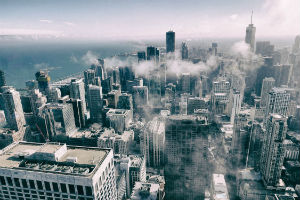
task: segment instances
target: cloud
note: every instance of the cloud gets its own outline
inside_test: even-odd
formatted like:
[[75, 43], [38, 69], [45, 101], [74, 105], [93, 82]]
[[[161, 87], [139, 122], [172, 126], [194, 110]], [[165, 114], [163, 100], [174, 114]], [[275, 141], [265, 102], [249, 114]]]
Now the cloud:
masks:
[[74, 63], [78, 63], [79, 62], [76, 56], [72, 55], [71, 54], [70, 61]]
[[52, 20], [44, 19], [42, 19], [38, 20], [43, 23], [47, 23], [50, 24], [54, 22]]
[[236, 20], [238, 17], [238, 15], [236, 14], [232, 14], [230, 17], [231, 20]]
[[99, 55], [98, 55], [95, 53], [91, 51], [88, 51], [86, 54], [81, 57], [81, 61], [86, 65], [98, 64], [98, 61]]
[[72, 22], [65, 21], [64, 24], [68, 26], [75, 26], [76, 24]]

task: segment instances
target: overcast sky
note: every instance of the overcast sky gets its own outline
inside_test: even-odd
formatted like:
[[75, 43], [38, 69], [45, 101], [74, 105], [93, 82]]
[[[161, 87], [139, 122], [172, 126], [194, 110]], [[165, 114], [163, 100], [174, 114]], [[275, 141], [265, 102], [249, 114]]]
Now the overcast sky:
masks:
[[135, 39], [158, 38], [165, 34], [165, 32], [171, 29], [175, 31], [177, 38], [201, 38], [205, 37], [214, 38], [244, 37], [246, 27], [250, 22], [251, 10], [254, 10], [253, 22], [257, 28], [257, 37], [275, 37], [294, 36], [300, 33], [300, 0], [183, 0], [75, 0], [0, 0], [0, 35], [30, 34], [47, 35], [53, 35], [57, 37], [91, 39]]

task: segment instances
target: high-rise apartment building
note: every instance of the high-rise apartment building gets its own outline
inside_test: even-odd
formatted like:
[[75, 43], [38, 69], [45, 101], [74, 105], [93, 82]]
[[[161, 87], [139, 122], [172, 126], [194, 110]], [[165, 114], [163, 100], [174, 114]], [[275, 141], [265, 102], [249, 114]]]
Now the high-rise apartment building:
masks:
[[102, 88], [101, 86], [91, 85], [89, 85], [88, 88], [88, 98], [89, 102], [90, 114], [92, 122], [102, 122], [102, 113], [103, 103]]
[[145, 158], [146, 158], [146, 162], [148, 166], [155, 167], [159, 168], [163, 166], [164, 162], [165, 146], [165, 123], [163, 119], [161, 118], [154, 118], [153, 120], [149, 122], [144, 130], [144, 132], [140, 135], [140, 139], [141, 151]]
[[70, 104], [50, 103], [46, 105], [46, 110], [51, 113], [53, 117], [51, 120], [53, 127], [54, 132], [52, 136], [54, 137], [67, 136], [73, 133], [76, 129], [74, 115], [73, 106]]
[[166, 32], [166, 51], [167, 53], [171, 52], [175, 52], [175, 32], [171, 31], [167, 31], [169, 32]]
[[263, 79], [262, 87], [261, 92], [261, 98], [260, 105], [261, 107], [265, 107], [267, 105], [269, 93], [274, 86], [275, 88], [275, 79], [271, 77], [267, 77]]
[[109, 149], [104, 149], [73, 146], [68, 146], [64, 144], [52, 143], [30, 143], [21, 142], [14, 143], [0, 151], [0, 199], [6, 200], [17, 199], [21, 199], [25, 200], [30, 199], [34, 200], [47, 199], [56, 199], [67, 200], [71, 199], [98, 200], [117, 200], [117, 195], [115, 177], [115, 171], [113, 159], [113, 151]]
[[281, 172], [284, 160], [285, 150], [284, 140], [286, 136], [287, 130], [287, 122], [286, 118], [280, 115], [276, 114], [272, 114], [268, 116], [266, 124], [266, 132], [264, 136], [261, 154], [260, 165], [260, 169], [265, 186], [276, 187], [278, 184], [281, 176]]
[[282, 115], [286, 117], [288, 114], [288, 110], [290, 102], [290, 94], [288, 93], [287, 92], [285, 88], [273, 88], [269, 93], [267, 104], [266, 106], [265, 121], [266, 123], [267, 117], [270, 115], [268, 114], [276, 113]]
[[70, 97], [74, 99], [78, 99], [81, 100], [82, 104], [82, 108], [84, 113], [86, 112], [86, 105], [85, 94], [85, 90], [84, 83], [82, 79], [76, 80], [77, 79], [72, 79], [70, 85]]
[[4, 104], [4, 108], [5, 116], [7, 123], [9, 127], [10, 128], [15, 130], [18, 131], [23, 129], [24, 125], [26, 125], [24, 114], [20, 97], [20, 93], [17, 91], [12, 87], [4, 86], [6, 87], [2, 87], [3, 91], [2, 95], [1, 93], [2, 100]]

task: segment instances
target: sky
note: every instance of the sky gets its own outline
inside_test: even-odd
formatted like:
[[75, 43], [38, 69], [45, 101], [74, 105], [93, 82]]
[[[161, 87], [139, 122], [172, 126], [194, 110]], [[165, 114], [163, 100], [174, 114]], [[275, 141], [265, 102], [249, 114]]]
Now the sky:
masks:
[[59, 38], [78, 39], [95, 39], [99, 40], [120, 39], [152, 39], [161, 37], [167, 30], [175, 30], [177, 38], [225, 38], [244, 37], [246, 26], [250, 23], [251, 11], [254, 11], [253, 22], [257, 29], [256, 36], [261, 38], [266, 37], [293, 37], [300, 33], [300, 0], [190, 0], [0, 0], [0, 35], [34, 35], [51, 36]]

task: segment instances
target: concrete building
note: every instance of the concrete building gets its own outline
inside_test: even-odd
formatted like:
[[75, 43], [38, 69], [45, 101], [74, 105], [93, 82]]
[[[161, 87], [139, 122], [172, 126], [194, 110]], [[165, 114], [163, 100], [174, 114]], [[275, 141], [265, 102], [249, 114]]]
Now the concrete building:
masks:
[[90, 117], [92, 122], [101, 123], [102, 121], [102, 113], [103, 103], [102, 88], [101, 86], [91, 85], [89, 85], [88, 88], [88, 96], [90, 112]]
[[53, 117], [51, 120], [52, 127], [54, 131], [52, 136], [54, 137], [67, 136], [73, 133], [76, 129], [74, 115], [73, 106], [70, 104], [48, 103], [45, 108]]
[[166, 51], [167, 53], [171, 52], [175, 52], [175, 32], [171, 31], [167, 31], [169, 32], [166, 32]]
[[131, 195], [130, 200], [161, 200], [160, 195], [160, 185], [156, 183], [138, 182], [136, 182]]
[[60, 89], [55, 87], [52, 87], [48, 89], [47, 96], [47, 102], [58, 102], [58, 101], [61, 97], [61, 93]]
[[148, 105], [148, 88], [145, 86], [133, 86], [133, 104], [134, 108], [141, 107]]
[[42, 143], [30, 143], [21, 142], [14, 143], [0, 151], [0, 198], [4, 200], [19, 199], [61, 199], [65, 200], [74, 199], [80, 199], [91, 200], [96, 199], [117, 200], [117, 195], [115, 177], [115, 173], [112, 150], [105, 149], [69, 146], [64, 144], [50, 143], [40, 144]]
[[240, 98], [242, 98], [240, 92], [236, 90], [231, 90], [230, 96], [231, 98], [229, 104], [228, 112], [232, 113], [230, 115], [230, 120], [231, 124], [234, 124], [235, 116], [236, 116], [240, 113], [241, 107], [241, 106], [243, 99]]
[[163, 119], [164, 118], [155, 118], [147, 124], [145, 130], [144, 128], [144, 132], [140, 135], [140, 139], [141, 151], [145, 158], [146, 158], [146, 162], [147, 166], [155, 167], [158, 168], [162, 167], [164, 163], [165, 147], [165, 123]]
[[187, 114], [190, 115], [194, 114], [195, 111], [201, 109], [207, 109], [208, 107], [208, 103], [204, 98], [196, 97], [191, 97], [187, 99]]
[[65, 103], [68, 103], [72, 105], [73, 109], [75, 123], [76, 127], [82, 128], [86, 126], [86, 122], [85, 115], [83, 107], [84, 106], [82, 100], [78, 99], [70, 99]]
[[290, 100], [290, 94], [288, 93], [287, 92], [285, 88], [273, 88], [269, 93], [268, 99], [266, 107], [265, 119], [264, 120], [266, 123], [267, 117], [270, 115], [268, 114], [276, 113], [282, 115], [286, 117], [288, 116], [288, 111]]
[[132, 95], [130, 94], [125, 93], [121, 93], [121, 95], [120, 95], [118, 100], [117, 107], [118, 109], [122, 109], [133, 110], [133, 104]]
[[101, 148], [111, 148], [114, 150], [114, 154], [127, 155], [129, 155], [130, 151], [130, 146], [131, 144], [134, 140], [134, 135], [133, 131], [124, 131], [124, 133], [120, 135], [111, 130], [105, 130], [98, 139], [98, 147]]
[[20, 97], [20, 93], [17, 91], [12, 87], [4, 86], [6, 87], [2, 87], [3, 91], [1, 95], [2, 100], [4, 104], [4, 109], [6, 121], [8, 125], [8, 127], [16, 131], [19, 131], [23, 129], [26, 124], [23, 110]]
[[110, 109], [106, 114], [106, 118], [107, 122], [109, 125], [109, 127], [113, 128], [118, 133], [122, 133], [129, 128], [129, 126], [133, 119], [133, 114], [131, 110], [117, 109]]
[[260, 55], [263, 56], [272, 56], [272, 55], [274, 51], [274, 45], [271, 45], [270, 41], [257, 41], [256, 44], [256, 49], [255, 53]]
[[108, 107], [111, 108], [117, 108], [117, 104], [119, 99], [120, 94], [121, 96], [121, 91], [119, 90], [113, 90], [109, 92], [106, 96], [108, 103]]
[[164, 171], [165, 172], [166, 188], [166, 199], [180, 200], [183, 199], [187, 200], [194, 199], [204, 199], [205, 195], [205, 191], [209, 186], [210, 182], [209, 180], [210, 174], [208, 156], [208, 136], [210, 132], [210, 126], [204, 118], [187, 115], [186, 116], [180, 115], [175, 115], [167, 117], [166, 121], [165, 135], [166, 141], [166, 163]]
[[70, 85], [70, 98], [74, 99], [78, 99], [81, 100], [82, 104], [82, 112], [85, 113], [86, 113], [86, 109], [85, 90], [84, 83], [82, 79], [72, 79]]
[[280, 115], [276, 114], [271, 114], [268, 118], [266, 124], [266, 133], [264, 137], [261, 154], [260, 165], [260, 169], [264, 183], [268, 187], [275, 187], [279, 186], [279, 183], [281, 175], [281, 171], [283, 164], [285, 153], [285, 147], [284, 140], [286, 136], [287, 130], [287, 125], [286, 118]]
[[213, 200], [229, 200], [229, 196], [228, 192], [227, 187], [224, 176], [223, 174], [213, 174], [212, 181], [211, 189], [212, 197]]
[[268, 100], [269, 92], [273, 89], [271, 88], [275, 87], [275, 79], [271, 77], [267, 77], [263, 79], [262, 87], [261, 92], [261, 96], [260, 94], [261, 98], [260, 105], [262, 107], [266, 107]]

